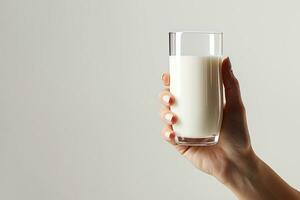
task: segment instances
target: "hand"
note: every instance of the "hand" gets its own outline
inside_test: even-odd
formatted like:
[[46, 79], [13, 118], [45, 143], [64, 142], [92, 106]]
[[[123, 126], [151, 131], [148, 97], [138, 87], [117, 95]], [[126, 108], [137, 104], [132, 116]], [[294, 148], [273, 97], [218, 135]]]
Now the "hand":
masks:
[[175, 140], [176, 136], [172, 128], [172, 124], [176, 124], [177, 116], [170, 111], [170, 107], [176, 100], [168, 90], [170, 76], [166, 73], [161, 77], [166, 88], [160, 95], [160, 99], [165, 106], [161, 111], [161, 117], [167, 124], [162, 131], [163, 137], [170, 143], [196, 167], [201, 170], [215, 177], [229, 188], [240, 200], [280, 200], [284, 199], [295, 200], [300, 200], [300, 192], [291, 187], [265, 163], [258, 157], [257, 157], [252, 149], [247, 125], [245, 108], [242, 102], [238, 81], [233, 74], [229, 57], [222, 62], [222, 73], [223, 83], [225, 90], [226, 103], [223, 109], [223, 118], [219, 141], [216, 145], [204, 147], [186, 146], [176, 145]]
[[245, 109], [241, 97], [239, 84], [231, 69], [231, 64], [229, 58], [226, 58], [222, 63], [222, 75], [225, 91], [226, 103], [223, 112], [223, 118], [219, 141], [216, 145], [204, 147], [186, 146], [176, 145], [175, 140], [176, 136], [172, 128], [172, 124], [175, 124], [177, 120], [177, 116], [170, 111], [170, 107], [176, 100], [169, 91], [168, 87], [170, 78], [168, 74], [163, 74], [162, 78], [164, 86], [166, 87], [160, 94], [160, 99], [164, 106], [160, 113], [161, 115], [161, 119], [168, 124], [162, 129], [162, 137], [170, 143], [196, 167], [201, 170], [209, 174], [214, 176], [223, 183], [229, 182], [233, 178], [235, 170], [249, 170], [242, 173], [250, 173], [251, 167], [255, 167], [256, 157], [251, 147], [247, 125]]

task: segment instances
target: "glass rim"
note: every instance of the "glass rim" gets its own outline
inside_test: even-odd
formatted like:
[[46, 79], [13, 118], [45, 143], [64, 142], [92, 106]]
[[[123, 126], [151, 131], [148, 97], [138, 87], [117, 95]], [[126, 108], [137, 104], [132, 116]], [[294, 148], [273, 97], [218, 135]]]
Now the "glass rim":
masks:
[[212, 34], [219, 35], [223, 35], [223, 32], [221, 31], [209, 31], [193, 30], [184, 30], [182, 31], [170, 31], [169, 34], [184, 33], [191, 33], [206, 34]]

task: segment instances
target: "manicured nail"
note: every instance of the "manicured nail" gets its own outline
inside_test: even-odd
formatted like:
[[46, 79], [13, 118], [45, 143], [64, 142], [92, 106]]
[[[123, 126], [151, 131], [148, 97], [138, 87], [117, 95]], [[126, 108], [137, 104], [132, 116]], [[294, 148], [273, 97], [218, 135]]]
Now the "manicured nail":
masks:
[[165, 137], [169, 140], [175, 137], [175, 133], [174, 132], [166, 131], [165, 133]]
[[172, 124], [175, 122], [175, 116], [171, 113], [166, 113], [164, 117], [167, 122], [167, 123]]
[[170, 104], [171, 100], [171, 97], [168, 95], [163, 95], [162, 99], [166, 104]]
[[165, 137], [168, 139], [170, 139], [171, 132], [170, 131], [166, 131], [165, 133]]

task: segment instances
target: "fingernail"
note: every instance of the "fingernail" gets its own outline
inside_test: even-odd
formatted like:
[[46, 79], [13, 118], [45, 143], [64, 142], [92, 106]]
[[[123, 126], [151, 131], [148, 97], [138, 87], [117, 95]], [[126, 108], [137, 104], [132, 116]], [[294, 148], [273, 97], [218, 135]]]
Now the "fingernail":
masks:
[[167, 122], [167, 123], [172, 124], [175, 122], [175, 116], [171, 113], [166, 113], [164, 117]]
[[166, 131], [165, 133], [165, 137], [168, 139], [170, 139], [171, 132], [170, 131]]
[[168, 95], [164, 95], [162, 98], [163, 101], [168, 104], [171, 102], [171, 97]]
[[165, 73], [162, 73], [161, 78], [161, 80], [164, 80]]
[[175, 133], [174, 132], [166, 131], [165, 133], [165, 137], [169, 140], [175, 137]]

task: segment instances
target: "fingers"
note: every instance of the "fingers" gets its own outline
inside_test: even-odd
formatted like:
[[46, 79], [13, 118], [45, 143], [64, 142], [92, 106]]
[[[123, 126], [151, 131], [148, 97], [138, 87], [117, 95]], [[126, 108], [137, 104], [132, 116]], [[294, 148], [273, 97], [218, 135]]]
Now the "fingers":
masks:
[[175, 124], [177, 122], [177, 118], [175, 114], [170, 111], [169, 108], [163, 108], [160, 112], [160, 116], [162, 121], [169, 125]]
[[[175, 140], [176, 136], [175, 132], [173, 130], [172, 125], [176, 123], [177, 121], [177, 116], [173, 113], [170, 111], [170, 107], [173, 103], [174, 105], [175, 100], [174, 96], [166, 89], [160, 93], [160, 99], [162, 103], [166, 106], [160, 112], [161, 119], [166, 123], [166, 124], [162, 131], [161, 132], [162, 137], [171, 144], [172, 144], [179, 153], [183, 154], [190, 148], [187, 146], [176, 145], [176, 144]], [[168, 88], [170, 84], [170, 75], [167, 73], [163, 73], [162, 77], [161, 78], [163, 82], [163, 85]]]
[[176, 136], [175, 131], [174, 133], [173, 129], [171, 125], [167, 125], [162, 129], [161, 134], [164, 139], [165, 140], [174, 146], [177, 151], [181, 154], [182, 154], [182, 155], [186, 153], [189, 148], [190, 150], [190, 147], [188, 146], [177, 145], [175, 140]]
[[170, 75], [167, 73], [163, 73], [161, 77], [161, 78], [163, 82], [164, 86], [168, 87], [170, 83]]
[[223, 82], [225, 90], [226, 105], [230, 107], [230, 106], [235, 107], [243, 107], [238, 80], [235, 77], [232, 71], [231, 67], [231, 63], [229, 57], [228, 57], [224, 59], [222, 63], [222, 74]]
[[172, 105], [173, 104], [174, 104], [175, 99], [174, 97], [169, 91], [165, 90], [161, 92], [159, 96], [161, 103], [168, 107]]
[[[160, 115], [162, 120], [166, 123], [170, 125], [175, 124], [177, 120], [177, 118], [174, 113], [173, 114], [170, 110], [170, 106], [174, 103], [175, 99], [171, 93], [166, 89], [167, 90], [162, 91], [159, 96], [160, 100], [166, 107], [161, 110]], [[163, 73], [162, 78], [163, 83], [165, 87], [169, 86], [169, 77], [170, 77], [168, 73]]]
[[176, 135], [171, 125], [167, 125], [162, 129], [161, 134], [164, 139], [165, 140], [170, 143], [174, 145], [176, 144], [175, 139]]

